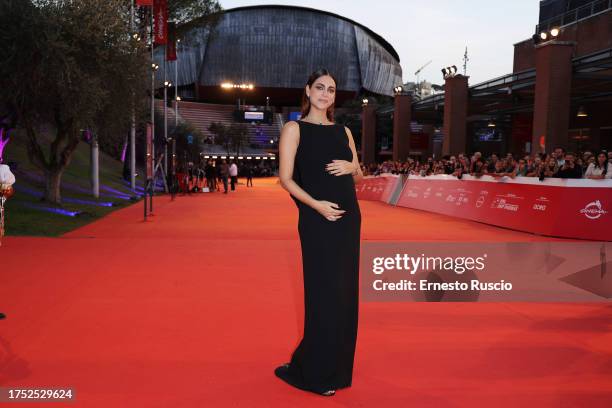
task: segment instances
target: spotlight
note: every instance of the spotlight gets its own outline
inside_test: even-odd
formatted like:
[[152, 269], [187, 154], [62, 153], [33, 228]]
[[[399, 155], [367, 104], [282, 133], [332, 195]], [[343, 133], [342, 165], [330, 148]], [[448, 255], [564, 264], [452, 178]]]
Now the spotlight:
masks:
[[453, 77], [457, 72], [457, 67], [454, 65], [453, 65], [449, 68], [452, 68], [450, 69], [452, 72]]
[[369, 102], [370, 101], [366, 98], [363, 98], [362, 101], [362, 106], [367, 106]]
[[545, 32], [541, 32], [540, 35], [541, 40], [547, 40], [548, 36], [549, 35]]
[[585, 109], [584, 106], [580, 106], [579, 108], [576, 116], [579, 117], [587, 117], [588, 115], [588, 114]]
[[559, 30], [559, 29], [555, 27], [550, 30], [550, 34], [553, 38], [558, 36], [560, 31]]
[[180, 96], [176, 96], [176, 101], [181, 101], [181, 97]]
[[159, 67], [159, 65], [154, 63], [152, 63], [152, 68], [153, 70], [157, 70]]
[[487, 126], [492, 128], [496, 127], [496, 124], [491, 120], [489, 121]]

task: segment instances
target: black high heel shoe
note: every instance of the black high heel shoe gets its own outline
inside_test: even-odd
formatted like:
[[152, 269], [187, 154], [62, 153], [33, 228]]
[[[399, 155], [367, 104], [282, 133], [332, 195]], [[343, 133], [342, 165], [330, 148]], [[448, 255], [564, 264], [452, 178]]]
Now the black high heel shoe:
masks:
[[275, 369], [275, 375], [284, 381], [291, 385], [295, 387], [306, 391], [310, 391], [323, 396], [331, 396], [335, 395], [336, 390], [329, 390], [321, 392], [306, 388], [298, 384], [294, 383], [288, 375], [288, 371], [290, 364], [286, 363], [280, 366]]

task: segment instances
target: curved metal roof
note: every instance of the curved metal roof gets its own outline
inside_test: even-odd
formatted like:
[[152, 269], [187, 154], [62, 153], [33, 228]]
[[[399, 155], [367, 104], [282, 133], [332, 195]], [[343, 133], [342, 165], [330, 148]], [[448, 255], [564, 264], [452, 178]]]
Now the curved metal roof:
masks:
[[396, 51], [391, 44], [387, 42], [384, 38], [367, 27], [346, 17], [330, 12], [312, 8], [299, 6], [279, 5], [256, 5], [254, 6], [246, 6], [229, 9], [224, 10], [222, 13], [226, 13], [235, 11], [253, 9], [272, 9], [270, 8], [279, 9], [295, 9], [318, 13], [341, 19], [360, 27], [376, 40], [396, 59], [399, 64], [400, 58]]
[[[309, 73], [323, 66], [336, 75], [338, 91], [357, 92], [363, 89], [380, 95], [391, 95], [393, 87], [403, 82], [398, 54], [389, 43], [365, 26], [336, 14], [305, 7], [264, 5], [234, 8], [183, 24], [179, 29], [180, 36], [184, 39], [177, 48], [178, 59], [178, 86], [194, 85], [201, 87], [217, 87], [223, 82], [242, 83], [253, 83], [257, 88], [296, 89], [303, 88]], [[156, 51], [156, 60], [162, 62], [163, 46]], [[170, 77], [174, 77], [174, 66], [168, 66]], [[162, 69], [156, 77], [161, 79], [164, 74]], [[213, 29], [208, 23], [212, 20], [216, 22]]]

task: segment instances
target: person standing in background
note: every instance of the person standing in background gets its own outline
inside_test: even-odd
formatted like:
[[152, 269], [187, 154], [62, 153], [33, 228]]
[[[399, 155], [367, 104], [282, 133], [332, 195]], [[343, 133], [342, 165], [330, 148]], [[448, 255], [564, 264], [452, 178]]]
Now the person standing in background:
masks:
[[228, 192], [228, 185], [229, 167], [226, 161], [227, 160], [222, 160], [222, 162], [220, 166], [219, 174], [222, 180], [224, 188], [224, 193], [227, 194]]
[[253, 187], [253, 169], [251, 164], [249, 163], [247, 163], [245, 167], [245, 175], [247, 179], [246, 184], [247, 187]]
[[231, 181], [231, 191], [235, 191], [235, 187], [237, 183], [238, 169], [237, 165], [236, 165], [235, 161], [232, 160], [229, 169], [229, 174]]

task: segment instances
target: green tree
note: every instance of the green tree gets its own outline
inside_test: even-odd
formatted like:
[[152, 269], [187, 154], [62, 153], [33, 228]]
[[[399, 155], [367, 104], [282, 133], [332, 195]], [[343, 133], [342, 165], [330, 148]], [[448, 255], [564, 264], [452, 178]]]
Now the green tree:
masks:
[[223, 146], [229, 156], [232, 144], [232, 140], [230, 136], [230, 127], [222, 123], [212, 122], [208, 129], [214, 136], [215, 144], [218, 145]]
[[242, 145], [248, 141], [248, 126], [244, 123], [232, 123], [228, 129], [228, 135], [230, 144], [235, 150], [237, 155], [239, 155]]
[[122, 0], [107, 0], [103, 2], [95, 0], [5, 0], [0, 3], [0, 88], [6, 91], [0, 93], [0, 104], [16, 115], [19, 126], [26, 131], [29, 159], [46, 175], [45, 200], [57, 204], [61, 203], [61, 178], [79, 141], [82, 129], [91, 129], [97, 134], [103, 133], [113, 124], [125, 125], [131, 115], [132, 94], [144, 103], [146, 96], [146, 83], [147, 52], [144, 44], [133, 39], [129, 34], [129, 3]]
[[[131, 0], [0, 0], [0, 108], [0, 116], [24, 129], [27, 139], [29, 159], [46, 174], [45, 199], [54, 204], [61, 204], [61, 178], [79, 142], [81, 129], [91, 129], [97, 134], [102, 148], [117, 152], [113, 147], [120, 146], [131, 124], [133, 108], [137, 116], [137, 124], [145, 121], [148, 115], [150, 54], [145, 41], [139, 41], [132, 36], [133, 29], [130, 25]], [[169, 0], [170, 19], [180, 23], [212, 13], [218, 17], [221, 8], [216, 0]]]
[[168, 3], [169, 21], [176, 21], [179, 25], [202, 17], [206, 17], [219, 12], [223, 9], [217, 0], [169, 0]]

